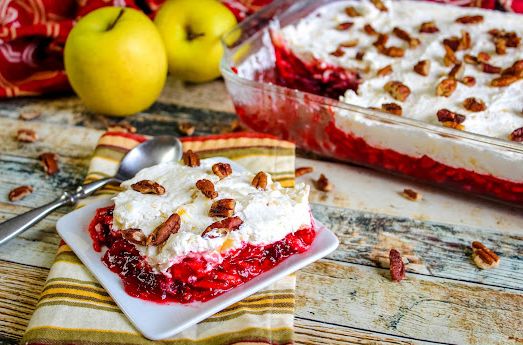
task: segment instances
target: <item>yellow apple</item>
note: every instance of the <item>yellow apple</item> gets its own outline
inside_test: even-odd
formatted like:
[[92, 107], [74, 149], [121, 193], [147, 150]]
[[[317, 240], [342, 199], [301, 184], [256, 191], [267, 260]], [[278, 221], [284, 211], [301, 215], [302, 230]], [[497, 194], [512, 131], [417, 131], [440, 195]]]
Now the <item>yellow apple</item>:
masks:
[[130, 8], [103, 7], [88, 14], [77, 23], [70, 33], [66, 42], [64, 54], [65, 69], [71, 86], [89, 109], [105, 114], [118, 116], [129, 115], [146, 109], [157, 99], [164, 85], [167, 73], [167, 57], [163, 42], [153, 22], [143, 13]]
[[194, 82], [203, 82], [212, 80], [220, 76], [219, 65], [223, 53], [223, 49], [219, 37], [237, 24], [236, 18], [225, 6], [216, 0], [167, 0], [162, 6], [156, 16], [155, 23], [165, 43], [168, 59], [169, 72], [175, 77], [182, 80]]

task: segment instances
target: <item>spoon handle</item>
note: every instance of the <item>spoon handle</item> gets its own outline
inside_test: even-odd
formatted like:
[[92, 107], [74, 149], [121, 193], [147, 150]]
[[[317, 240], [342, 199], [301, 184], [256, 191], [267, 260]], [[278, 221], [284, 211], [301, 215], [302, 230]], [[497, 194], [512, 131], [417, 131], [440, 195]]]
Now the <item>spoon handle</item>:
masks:
[[113, 182], [121, 182], [118, 179], [111, 177], [80, 186], [77, 189], [74, 193], [64, 192], [59, 198], [52, 202], [43, 206], [31, 210], [27, 212], [12, 218], [0, 224], [0, 245], [6, 242], [17, 235], [23, 232], [40, 221], [56, 209], [67, 204], [74, 204], [79, 200], [84, 198], [91, 194], [98, 189], [107, 184]]

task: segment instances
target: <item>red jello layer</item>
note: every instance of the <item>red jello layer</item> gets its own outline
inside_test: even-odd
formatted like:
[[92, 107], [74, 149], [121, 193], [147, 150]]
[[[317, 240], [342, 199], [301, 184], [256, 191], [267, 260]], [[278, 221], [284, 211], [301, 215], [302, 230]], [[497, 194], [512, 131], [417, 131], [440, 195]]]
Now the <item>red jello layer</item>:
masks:
[[103, 261], [111, 270], [119, 275], [128, 294], [143, 299], [158, 302], [169, 302], [188, 303], [196, 301], [206, 301], [244, 283], [276, 266], [287, 258], [295, 254], [304, 252], [309, 248], [315, 237], [315, 231], [311, 228], [303, 229], [287, 235], [283, 240], [264, 246], [255, 246], [248, 243], [239, 249], [230, 251], [220, 264], [211, 263], [201, 256], [187, 257], [170, 268], [170, 276], [155, 272], [139, 252], [134, 245], [123, 239], [117, 231], [110, 230], [112, 225], [112, 214], [113, 206], [99, 209], [90, 225], [89, 231], [93, 240], [93, 248], [99, 251], [104, 244], [108, 249], [103, 257]]

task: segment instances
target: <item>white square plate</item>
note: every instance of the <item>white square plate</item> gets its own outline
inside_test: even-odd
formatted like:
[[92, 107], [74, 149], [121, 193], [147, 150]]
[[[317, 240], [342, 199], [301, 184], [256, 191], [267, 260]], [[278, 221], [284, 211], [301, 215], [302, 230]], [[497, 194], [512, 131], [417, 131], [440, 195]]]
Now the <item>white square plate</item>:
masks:
[[109, 199], [94, 202], [70, 213], [61, 218], [57, 223], [57, 229], [59, 234], [102, 285], [133, 324], [146, 337], [153, 340], [165, 339], [172, 336], [262, 289], [284, 277], [327, 255], [335, 250], [338, 245], [338, 240], [334, 234], [317, 221], [317, 235], [309, 250], [300, 254], [293, 255], [269, 271], [263, 273], [248, 282], [233, 289], [207, 302], [197, 302], [189, 304], [180, 304], [176, 303], [162, 304], [145, 301], [131, 296], [126, 293], [118, 275], [110, 271], [101, 260], [103, 253], [99, 253], [93, 250], [92, 241], [87, 230], [97, 208], [108, 206], [113, 202]]

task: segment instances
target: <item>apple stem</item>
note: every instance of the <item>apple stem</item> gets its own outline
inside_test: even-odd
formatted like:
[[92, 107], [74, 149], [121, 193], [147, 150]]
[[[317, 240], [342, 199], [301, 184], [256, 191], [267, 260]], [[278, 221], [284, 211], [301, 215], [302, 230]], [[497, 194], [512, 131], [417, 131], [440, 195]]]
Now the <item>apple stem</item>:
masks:
[[109, 31], [114, 28], [114, 27], [118, 21], [122, 16], [124, 12], [124, 8], [121, 8], [121, 9], [116, 18], [109, 26], [107, 29], [107, 31]]
[[186, 26], [187, 40], [190, 41], [191, 41], [199, 37], [205, 36], [205, 33], [197, 33], [193, 32], [190, 26]]

